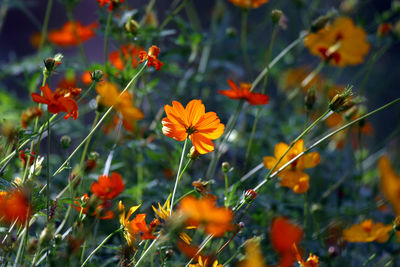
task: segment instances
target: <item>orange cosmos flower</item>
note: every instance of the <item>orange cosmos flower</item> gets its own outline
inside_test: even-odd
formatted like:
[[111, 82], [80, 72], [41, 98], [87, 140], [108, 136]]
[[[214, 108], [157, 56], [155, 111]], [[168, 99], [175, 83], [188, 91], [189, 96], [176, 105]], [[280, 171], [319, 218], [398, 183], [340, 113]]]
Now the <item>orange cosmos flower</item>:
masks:
[[280, 256], [280, 261], [279, 266], [284, 267], [291, 267], [296, 258], [295, 253], [293, 249], [293, 244], [297, 244], [301, 241], [303, 234], [301, 228], [293, 224], [287, 219], [283, 217], [278, 217], [273, 220], [271, 224], [270, 237], [271, 242], [274, 249]]
[[251, 8], [257, 8], [264, 4], [268, 2], [268, 0], [229, 0], [232, 4], [239, 7], [248, 9]]
[[110, 53], [109, 57], [110, 63], [114, 66], [119, 70], [123, 70], [128, 62], [130, 65], [135, 69], [138, 65], [138, 59], [140, 51], [143, 51], [143, 49], [135, 45], [132, 44], [122, 45], [120, 51], [114, 51]]
[[90, 71], [85, 71], [81, 76], [81, 81], [86, 85], [90, 85], [92, 82], [92, 76]]
[[237, 267], [265, 267], [268, 266], [264, 263], [263, 254], [260, 248], [260, 243], [254, 238], [253, 238], [246, 241], [245, 246], [246, 256], [244, 260], [238, 263]]
[[342, 67], [348, 65], [356, 65], [362, 63], [366, 54], [368, 53], [370, 46], [366, 39], [367, 36], [364, 30], [360, 27], [356, 26], [350, 18], [344, 17], [338, 17], [332, 24], [328, 24], [327, 26], [316, 33], [312, 33], [307, 36], [304, 41], [305, 45], [310, 51], [310, 53], [318, 56], [332, 64]]
[[382, 243], [386, 242], [389, 238], [389, 232], [393, 229], [393, 225], [385, 225], [382, 223], [374, 223], [372, 219], [363, 221], [359, 224], [356, 224], [347, 229], [343, 230], [343, 237], [345, 241], [352, 242], [375, 242]]
[[123, 191], [125, 187], [124, 182], [120, 174], [113, 172], [109, 178], [107, 175], [103, 175], [99, 176], [98, 181], [93, 182], [91, 186], [91, 190], [93, 194], [94, 194], [98, 197], [103, 200], [110, 200], [118, 196]]
[[108, 5], [108, 11], [113, 11], [118, 5], [123, 3], [125, 1], [123, 0], [97, 0], [97, 1], [100, 5], [102, 7], [106, 5]]
[[221, 207], [217, 207], [214, 199], [208, 197], [204, 198], [198, 199], [192, 196], [188, 196], [183, 199], [180, 203], [179, 210], [183, 216], [187, 219], [186, 224], [193, 226], [198, 226], [202, 225], [207, 233], [216, 236], [222, 236], [225, 232], [233, 229], [232, 221], [233, 217], [233, 214], [231, 210]]
[[50, 42], [56, 45], [65, 47], [74, 46], [87, 41], [96, 35], [94, 31], [98, 26], [97, 22], [84, 26], [79, 22], [66, 22], [61, 29], [57, 30], [53, 30], [49, 32], [48, 37]]
[[26, 221], [31, 217], [32, 207], [29, 200], [29, 197], [26, 192], [21, 189], [13, 189], [7, 192], [5, 191], [0, 191], [0, 222], [4, 222], [8, 224], [11, 224], [15, 222], [19, 225], [24, 225]]
[[229, 79], [228, 83], [231, 88], [231, 90], [219, 90], [218, 92], [232, 99], [244, 99], [252, 105], [263, 105], [268, 103], [268, 96], [264, 94], [250, 92], [251, 87], [251, 83], [240, 83], [240, 90], [237, 86], [233, 81]]
[[316, 75], [306, 83], [302, 84], [306, 77], [310, 74], [312, 70], [307, 66], [302, 66], [287, 70], [283, 75], [283, 78], [280, 83], [281, 87], [285, 90], [292, 90], [297, 88], [301, 88], [303, 92], [307, 92], [311, 87], [316, 87], [318, 91], [322, 91], [325, 83], [324, 78], [320, 75]]
[[201, 154], [205, 154], [214, 150], [214, 145], [212, 141], [218, 138], [223, 134], [225, 127], [221, 122], [215, 112], [209, 112], [205, 113], [205, 107], [201, 100], [191, 100], [184, 109], [180, 102], [174, 101], [172, 103], [172, 107], [166, 104], [164, 107], [167, 117], [162, 119], [163, 128], [162, 129], [163, 134], [178, 141], [184, 141], [189, 136], [196, 150]]
[[[320, 156], [318, 152], [311, 152], [299, 158], [291, 164], [277, 175], [282, 178], [280, 184], [282, 186], [291, 188], [294, 192], [299, 194], [307, 191], [309, 187], [309, 175], [302, 171], [306, 168], [312, 168], [319, 164], [320, 160]], [[274, 157], [268, 156], [263, 158], [263, 162], [266, 168], [272, 169], [278, 161], [284, 154], [289, 147], [286, 143], [280, 143], [275, 146]], [[293, 146], [283, 158], [277, 166], [275, 170], [277, 170], [299, 154], [305, 150], [304, 141], [301, 139]]]
[[133, 101], [133, 97], [129, 92], [125, 91], [124, 93], [120, 94], [117, 87], [113, 83], [107, 82], [103, 82], [97, 85], [96, 89], [101, 98], [100, 97], [100, 102], [104, 105], [109, 107], [112, 106], [122, 115], [123, 119], [123, 124], [125, 128], [129, 131], [133, 131], [135, 121], [143, 119], [144, 115], [141, 110], [134, 106]]
[[295, 253], [296, 258], [301, 267], [318, 267], [319, 265], [319, 260], [318, 256], [314, 255], [311, 253], [310, 252], [309, 256], [305, 262], [299, 252], [298, 248], [296, 244], [293, 244], [293, 246]]
[[41, 117], [42, 115], [42, 110], [37, 107], [32, 107], [34, 108], [30, 108], [22, 113], [21, 118], [21, 124], [24, 129], [26, 129], [28, 125], [34, 118]]
[[400, 216], [400, 175], [395, 172], [388, 157], [389, 156], [384, 155], [379, 159], [378, 163], [378, 167], [380, 174], [380, 183], [381, 189], [385, 198], [391, 205], [393, 209], [396, 216]]
[[78, 116], [78, 107], [75, 101], [71, 98], [71, 94], [67, 94], [63, 91], [57, 90], [53, 93], [47, 84], [46, 86], [40, 88], [44, 96], [38, 95], [40, 94], [32, 93], [31, 95], [34, 102], [38, 103], [47, 104], [49, 113], [57, 114], [61, 112], [67, 113], [64, 118], [67, 119], [71, 116], [75, 121]]
[[215, 267], [222, 267], [222, 264], [218, 264], [218, 260], [215, 260], [212, 265], [209, 265], [208, 263], [208, 259], [206, 258], [205, 257], [204, 262], [201, 256], [199, 256], [198, 259], [198, 263], [196, 264], [189, 264], [189, 267], [206, 267], [210, 266]]
[[148, 52], [144, 51], [140, 51], [139, 53], [139, 57], [140, 59], [139, 64], [142, 63], [147, 60], [147, 65], [148, 67], [153, 66], [157, 69], [155, 70], [160, 70], [163, 64], [162, 62], [158, 60], [158, 57], [160, 53], [160, 48], [154, 45], [149, 48]]
[[120, 200], [119, 205], [120, 217], [120, 222], [124, 229], [124, 236], [127, 242], [130, 247], [134, 247], [136, 241], [139, 236], [142, 240], [153, 239], [157, 238], [153, 234], [155, 227], [159, 224], [159, 220], [155, 219], [151, 222], [148, 228], [145, 221], [146, 214], [137, 214], [133, 220], [130, 220], [131, 215], [140, 207], [140, 205], [134, 206], [130, 208], [127, 214], [126, 214], [124, 206]]

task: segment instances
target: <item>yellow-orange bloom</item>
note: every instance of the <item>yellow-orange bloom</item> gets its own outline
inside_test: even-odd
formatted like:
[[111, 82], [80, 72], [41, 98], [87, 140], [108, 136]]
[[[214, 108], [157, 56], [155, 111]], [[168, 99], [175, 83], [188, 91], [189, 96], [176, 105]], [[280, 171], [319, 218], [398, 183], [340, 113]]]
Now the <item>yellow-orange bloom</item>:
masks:
[[186, 223], [191, 226], [198, 226], [202, 225], [208, 234], [212, 234], [216, 236], [222, 236], [225, 232], [233, 229], [232, 221], [233, 217], [232, 211], [223, 207], [217, 207], [214, 199], [208, 197], [204, 198], [198, 199], [192, 196], [188, 196], [183, 199], [180, 204], [179, 210], [183, 216], [187, 219]]
[[243, 8], [257, 8], [264, 4], [268, 2], [268, 0], [228, 0], [234, 5]]
[[0, 222], [4, 222], [8, 224], [11, 224], [15, 222], [19, 225], [24, 225], [26, 221], [30, 218], [32, 211], [32, 207], [29, 201], [28, 194], [27, 196], [26, 192], [20, 189], [13, 189], [9, 191], [0, 191]]
[[[320, 160], [320, 156], [318, 152], [311, 152], [299, 158], [293, 162], [277, 175], [282, 178], [281, 179], [280, 185], [284, 187], [289, 187], [296, 193], [300, 194], [306, 192], [309, 188], [309, 175], [302, 171], [306, 168], [312, 168], [319, 164]], [[274, 153], [274, 157], [268, 156], [263, 158], [263, 162], [266, 168], [272, 169], [278, 161], [284, 154], [289, 147], [286, 143], [279, 143], [275, 146]], [[282, 159], [275, 169], [278, 169], [294, 158], [302, 152], [305, 151], [304, 142], [303, 140], [299, 140], [286, 154]]]
[[[189, 264], [189, 267], [207, 267], [211, 265], [208, 265], [208, 259], [203, 260], [201, 256], [199, 256], [198, 259], [198, 263], [196, 264]], [[215, 260], [211, 266], [214, 267], [222, 267], [222, 264], [218, 264], [218, 260]]]
[[309, 256], [305, 262], [300, 254], [296, 244], [293, 244], [293, 247], [295, 251], [296, 258], [301, 267], [318, 267], [319, 265], [319, 257], [310, 253]]
[[266, 267], [266, 265], [264, 262], [263, 255], [260, 249], [260, 245], [258, 241], [257, 241], [253, 238], [254, 239], [247, 240], [245, 245], [246, 257], [245, 259], [237, 264], [237, 267]]
[[377, 241], [375, 242], [383, 243], [387, 241], [389, 237], [389, 232], [393, 229], [393, 225], [385, 225], [382, 223], [374, 223], [372, 219], [363, 221], [359, 224], [356, 224], [347, 229], [343, 230], [343, 237], [345, 241], [352, 242], [372, 242]]
[[172, 102], [172, 106], [166, 105], [164, 107], [167, 117], [162, 120], [163, 129], [162, 130], [163, 134], [176, 140], [183, 141], [189, 136], [196, 150], [201, 154], [205, 154], [214, 150], [214, 145], [212, 141], [220, 137], [223, 133], [225, 128], [224, 124], [220, 123], [220, 120], [215, 112], [205, 112], [205, 107], [201, 100], [190, 100], [185, 109], [180, 102], [174, 101]]
[[328, 24], [327, 26], [316, 33], [312, 33], [307, 36], [304, 41], [305, 45], [310, 51], [311, 54], [318, 56], [334, 65], [337, 65], [341, 67], [348, 65], [356, 65], [362, 63], [366, 54], [368, 53], [370, 46], [366, 39], [367, 36], [365, 32], [362, 28], [355, 25], [352, 19], [345, 17], [338, 17], [332, 24]]
[[84, 26], [79, 22], [71, 23], [73, 22], [68, 22], [63, 25], [61, 29], [57, 30], [51, 30], [48, 35], [49, 41], [59, 46], [67, 47], [71, 46], [75, 46], [81, 43], [85, 42], [95, 36], [95, 30], [98, 26], [97, 22]]
[[144, 115], [141, 110], [134, 106], [133, 99], [132, 95], [126, 91], [124, 93], [120, 94], [117, 87], [113, 83], [107, 82], [103, 82], [98, 84], [96, 88], [97, 92], [101, 96], [100, 101], [103, 105], [108, 106], [114, 106], [114, 109], [118, 111], [122, 115], [124, 127], [131, 132], [134, 128], [134, 123], [135, 121], [143, 119]]
[[378, 166], [380, 173], [380, 181], [381, 189], [383, 193], [386, 200], [392, 205], [394, 212], [396, 216], [400, 216], [400, 175], [396, 174], [392, 166], [389, 158], [385, 155], [380, 158], [378, 162]]

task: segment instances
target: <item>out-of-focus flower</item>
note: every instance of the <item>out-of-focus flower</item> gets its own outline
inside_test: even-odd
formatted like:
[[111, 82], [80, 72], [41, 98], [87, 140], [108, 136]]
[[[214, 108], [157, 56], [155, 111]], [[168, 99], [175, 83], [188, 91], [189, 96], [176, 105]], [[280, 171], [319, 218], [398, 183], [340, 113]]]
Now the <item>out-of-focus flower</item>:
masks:
[[360, 27], [356, 26], [350, 18], [344, 17], [338, 17], [332, 24], [328, 24], [327, 26], [316, 33], [312, 33], [307, 36], [304, 41], [306, 46], [310, 51], [311, 54], [318, 56], [332, 64], [342, 67], [349, 65], [356, 65], [362, 63], [366, 54], [368, 53], [370, 46], [366, 39], [367, 36], [364, 30]]
[[383, 37], [387, 35], [391, 32], [393, 28], [393, 24], [389, 23], [383, 23], [381, 24], [380, 24], [377, 30], [377, 34], [379, 37]]
[[61, 112], [67, 113], [64, 118], [67, 119], [71, 116], [75, 121], [78, 116], [78, 107], [75, 101], [68, 95], [64, 95], [60, 93], [55, 92], [54, 94], [48, 86], [48, 84], [40, 88], [44, 96], [34, 93], [31, 94], [34, 102], [48, 105], [48, 110], [50, 113], [57, 114]]
[[109, 107], [112, 106], [122, 115], [123, 119], [123, 124], [125, 128], [129, 131], [133, 131], [135, 121], [143, 119], [144, 115], [141, 110], [134, 106], [133, 101], [133, 97], [129, 92], [125, 91], [124, 93], [120, 94], [117, 87], [113, 83], [107, 82], [103, 82], [98, 84], [96, 88], [97, 92], [101, 96], [100, 101], [102, 104]]
[[147, 227], [145, 220], [146, 214], [137, 214], [133, 220], [130, 220], [131, 215], [140, 207], [140, 205], [134, 206], [130, 208], [127, 214], [126, 214], [124, 206], [120, 200], [119, 204], [120, 220], [121, 225], [124, 227], [124, 236], [127, 242], [130, 247], [134, 247], [136, 240], [140, 237], [142, 240], [153, 239], [157, 238], [153, 234], [156, 225], [159, 223], [157, 219], [153, 220], [150, 224], [150, 227]]
[[160, 48], [154, 45], [149, 48], [148, 52], [147, 52], [143, 50], [139, 52], [139, 57], [140, 59], [139, 64], [144, 63], [142, 62], [147, 61], [147, 67], [154, 66], [156, 70], [160, 70], [163, 64], [158, 58], [158, 57], [160, 53]]
[[67, 75], [62, 79], [59, 82], [57, 87], [59, 88], [66, 89], [72, 88], [76, 88], [77, 84], [77, 80], [76, 79], [75, 74], [71, 75]]
[[295, 251], [295, 255], [297, 260], [301, 267], [318, 267], [319, 265], [319, 257], [310, 253], [308, 258], [304, 261], [298, 249], [296, 244], [293, 244], [293, 247]]
[[268, 2], [268, 0], [229, 0], [232, 4], [239, 7], [248, 9], [251, 8], [257, 8], [264, 4]]
[[[303, 156], [291, 163], [291, 164], [278, 174], [281, 179], [280, 185], [284, 187], [289, 187], [296, 193], [300, 194], [306, 192], [309, 188], [309, 175], [302, 171], [306, 168], [312, 168], [319, 164], [320, 160], [320, 156], [318, 152], [312, 152]], [[268, 156], [263, 158], [263, 162], [266, 168], [272, 169], [278, 161], [284, 154], [289, 147], [286, 143], [279, 143], [275, 146], [274, 153], [274, 157]], [[304, 141], [301, 139], [295, 143], [293, 147], [289, 150], [276, 167], [278, 169], [294, 158], [299, 154], [305, 150]]]
[[231, 210], [221, 207], [217, 207], [214, 199], [208, 197], [204, 198], [198, 199], [192, 196], [188, 196], [183, 199], [180, 203], [179, 212], [187, 219], [186, 224], [192, 226], [203, 226], [205, 230], [208, 234], [212, 234], [216, 236], [222, 236], [225, 232], [233, 229], [232, 221], [233, 217], [233, 214]]
[[80, 197], [75, 198], [74, 203], [73, 205], [72, 203], [73, 208], [77, 210], [79, 213], [86, 214], [96, 217], [102, 220], [109, 220], [114, 218], [114, 212], [108, 209], [111, 207], [111, 201], [107, 200], [106, 200], [99, 204], [95, 203], [97, 205], [90, 206], [91, 202], [91, 199], [87, 193], [86, 193]]
[[8, 224], [11, 224], [15, 222], [19, 225], [24, 225], [26, 221], [30, 218], [32, 211], [32, 206], [31, 206], [27, 192], [21, 189], [13, 189], [9, 191], [0, 191], [0, 221], [4, 222]]
[[85, 71], [82, 75], [81, 78], [82, 82], [86, 85], [90, 85], [92, 82], [92, 77], [90, 72], [89, 71]]
[[101, 7], [106, 6], [104, 5], [108, 5], [108, 11], [110, 12], [112, 11], [125, 1], [126, 0], [97, 0], [97, 1]]
[[[21, 150], [19, 156], [21, 160], [22, 164], [22, 166], [25, 166], [27, 162], [29, 155], [26, 155], [25, 151], [23, 150]], [[35, 153], [36, 152], [32, 151], [30, 156], [29, 165], [29, 166], [33, 164], [35, 159]]]
[[143, 49], [135, 45], [132, 44], [122, 45], [120, 51], [114, 51], [110, 53], [109, 57], [110, 63], [114, 66], [119, 70], [123, 70], [126, 66], [126, 64], [131, 65], [135, 69], [138, 65], [138, 59], [140, 52], [144, 50]]
[[236, 84], [231, 80], [229, 78], [228, 83], [231, 88], [231, 90], [220, 90], [218, 91], [219, 93], [228, 97], [232, 99], [244, 99], [252, 105], [263, 105], [268, 103], [268, 96], [264, 94], [250, 92], [251, 87], [251, 83], [240, 83], [239, 89]]
[[98, 197], [103, 200], [110, 200], [116, 197], [121, 193], [122, 193], [125, 187], [124, 182], [120, 174], [114, 172], [110, 175], [112, 176], [103, 175], [99, 176], [98, 181], [93, 182], [91, 186], [91, 190], [93, 194], [94, 194]]
[[284, 267], [291, 267], [293, 263], [296, 259], [295, 251], [293, 249], [293, 244], [297, 244], [301, 241], [303, 234], [302, 229], [292, 223], [287, 219], [283, 217], [278, 217], [273, 220], [271, 224], [270, 237], [271, 242], [274, 249], [280, 256], [280, 261], [279, 266]]
[[313, 76], [313, 78], [308, 80], [309, 81], [304, 82], [306, 78], [312, 71], [306, 66], [301, 66], [294, 68], [290, 69], [283, 74], [282, 79], [280, 84], [283, 89], [288, 91], [292, 90], [296, 88], [301, 88], [303, 92], [307, 92], [311, 87], [315, 87], [318, 91], [322, 91], [325, 83], [324, 78], [318, 74]]
[[389, 237], [389, 232], [393, 229], [393, 225], [385, 225], [382, 223], [374, 223], [372, 219], [363, 221], [359, 224], [352, 225], [350, 228], [343, 230], [343, 237], [345, 241], [352, 242], [373, 242], [375, 241], [379, 243], [383, 243], [387, 241]]
[[240, 262], [235, 266], [239, 267], [266, 267], [266, 265], [263, 258], [263, 254], [261, 251], [259, 242], [254, 238], [253, 238], [246, 241], [245, 246], [246, 256], [244, 260]]
[[395, 173], [388, 156], [384, 155], [379, 159], [378, 163], [378, 167], [380, 174], [380, 186], [385, 198], [391, 205], [393, 209], [396, 216], [400, 216], [400, 175]]
[[30, 108], [24, 111], [23, 112], [21, 116], [21, 124], [24, 129], [26, 129], [29, 123], [33, 121], [32, 120], [38, 117], [41, 117], [43, 112], [42, 111], [42, 110], [37, 107], [32, 107], [34, 108]]
[[210, 265], [208, 264], [208, 260], [207, 258], [203, 260], [201, 256], [199, 256], [198, 259], [198, 263], [194, 264], [189, 264], [189, 267], [210, 267], [208, 266], [217, 267], [222, 267], [222, 264], [218, 264], [218, 260], [215, 260], [212, 265]]
[[167, 117], [162, 119], [163, 128], [162, 129], [163, 134], [178, 141], [184, 141], [189, 136], [196, 150], [201, 154], [205, 154], [214, 150], [214, 145], [212, 141], [220, 137], [223, 133], [225, 128], [224, 124], [220, 123], [220, 120], [214, 111], [205, 113], [205, 107], [201, 100], [191, 100], [185, 108], [177, 101], [172, 101], [172, 106], [166, 104], [164, 107]]
[[94, 30], [99, 26], [97, 22], [92, 23], [84, 27], [80, 22], [66, 22], [61, 29], [53, 30], [49, 31], [48, 36], [50, 42], [56, 45], [64, 47], [75, 46], [79, 44], [87, 41], [96, 35]]

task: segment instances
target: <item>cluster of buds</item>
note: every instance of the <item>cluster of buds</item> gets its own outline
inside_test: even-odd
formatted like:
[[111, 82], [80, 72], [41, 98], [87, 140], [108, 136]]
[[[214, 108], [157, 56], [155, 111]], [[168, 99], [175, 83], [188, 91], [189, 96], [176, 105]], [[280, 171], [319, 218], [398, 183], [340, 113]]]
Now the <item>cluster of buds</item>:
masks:
[[44, 60], [44, 64], [45, 66], [43, 69], [43, 75], [46, 77], [50, 76], [55, 70], [57, 66], [59, 66], [63, 57], [63, 55], [59, 53], [54, 56], [55, 57], [50, 57]]

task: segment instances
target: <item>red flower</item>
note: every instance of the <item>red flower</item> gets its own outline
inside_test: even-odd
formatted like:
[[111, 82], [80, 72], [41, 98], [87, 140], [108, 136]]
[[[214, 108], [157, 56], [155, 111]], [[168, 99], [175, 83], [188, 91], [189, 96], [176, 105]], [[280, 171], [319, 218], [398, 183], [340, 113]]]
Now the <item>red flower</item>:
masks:
[[95, 181], [91, 186], [91, 191], [98, 197], [103, 200], [110, 200], [116, 197], [123, 191], [125, 187], [124, 182], [122, 178], [118, 173], [114, 172], [113, 172], [110, 177], [106, 175], [99, 176], [98, 181]]
[[97, 0], [97, 1], [100, 5], [102, 7], [106, 5], [108, 5], [108, 11], [110, 11], [114, 10], [115, 7], [120, 4], [124, 2], [124, 0]]
[[40, 88], [44, 96], [34, 93], [31, 94], [34, 102], [48, 105], [48, 111], [54, 114], [59, 114], [57, 113], [64, 112], [68, 114], [63, 118], [67, 119], [71, 116], [75, 121], [78, 116], [78, 107], [75, 101], [71, 98], [69, 94], [65, 95], [57, 91], [53, 93], [47, 84], [46, 86]]
[[121, 51], [114, 51], [110, 53], [109, 58], [111, 64], [115, 66], [118, 70], [123, 70], [128, 62], [129, 63], [130, 63], [133, 68], [136, 68], [138, 64], [138, 59], [139, 53], [144, 50], [140, 47], [130, 44], [129, 44], [121, 46]]
[[15, 222], [20, 225], [24, 225], [26, 221], [30, 218], [32, 208], [29, 202], [29, 199], [27, 195], [23, 190], [18, 189], [14, 189], [8, 192], [0, 191], [0, 221], [3, 221], [9, 224], [11, 224]]
[[[20, 150], [20, 156], [19, 154], [22, 164], [22, 166], [25, 166], [28, 159], [28, 156], [26, 155], [24, 150]], [[29, 161], [29, 165], [32, 165], [35, 159], [35, 153], [36, 152], [32, 151], [31, 156]]]
[[21, 116], [21, 124], [24, 129], [26, 129], [28, 125], [34, 118], [42, 116], [42, 110], [37, 107], [32, 107], [34, 108], [29, 108], [28, 110], [24, 111], [23, 112]]
[[160, 53], [160, 48], [154, 45], [149, 48], [149, 52], [144, 51], [140, 51], [139, 53], [139, 57], [140, 59], [139, 64], [145, 62], [143, 61], [147, 60], [147, 65], [148, 67], [153, 66], [157, 69], [155, 70], [160, 70], [160, 69], [163, 64], [162, 62], [158, 60], [158, 57]]
[[256, 93], [250, 92], [251, 87], [251, 83], [240, 83], [240, 88], [238, 88], [236, 84], [231, 80], [229, 78], [228, 83], [231, 88], [231, 90], [220, 90], [218, 91], [219, 93], [228, 97], [232, 99], [244, 99], [252, 105], [263, 105], [268, 103], [269, 98], [266, 94]]
[[81, 43], [85, 42], [90, 39], [95, 35], [94, 29], [98, 27], [98, 23], [94, 23], [84, 26], [79, 22], [66, 22], [61, 29], [57, 30], [53, 30], [49, 32], [48, 37], [50, 42], [57, 45], [66, 47], [71, 46], [75, 46]]

